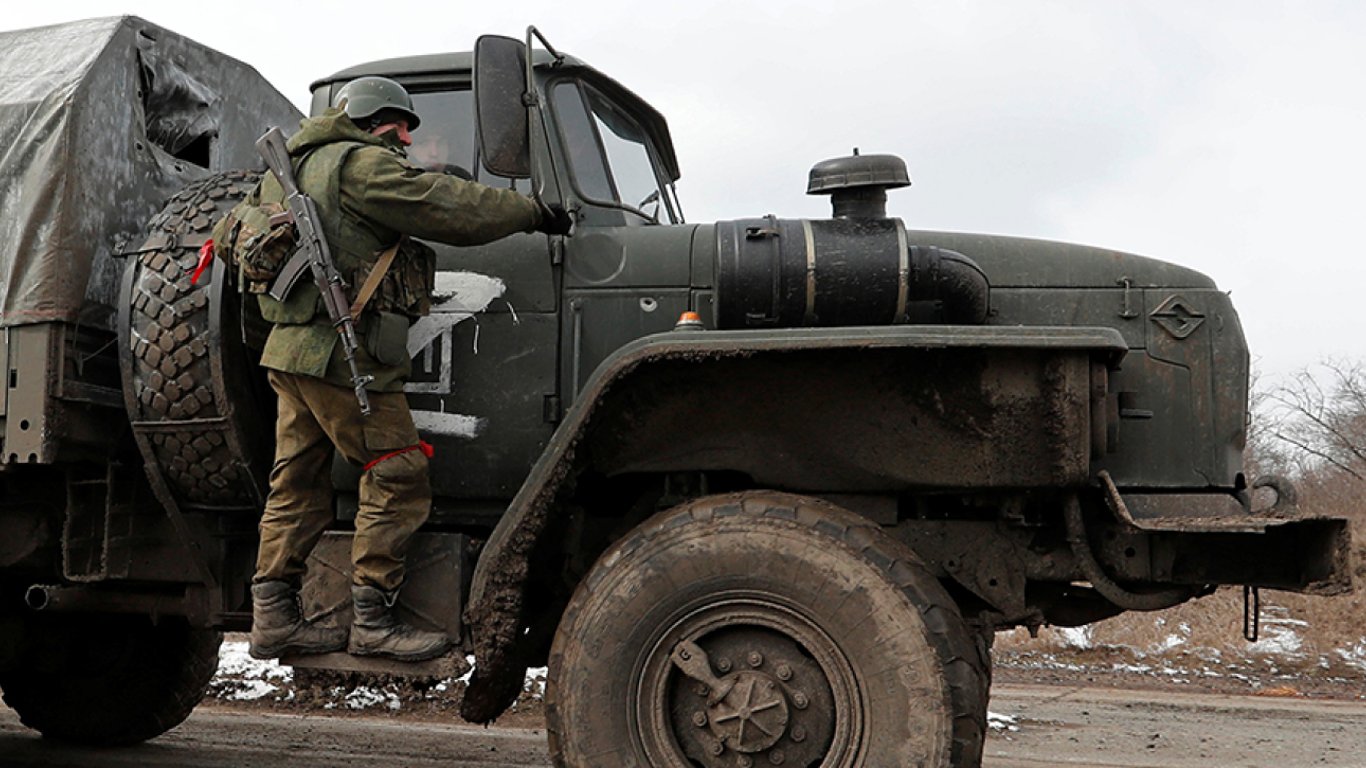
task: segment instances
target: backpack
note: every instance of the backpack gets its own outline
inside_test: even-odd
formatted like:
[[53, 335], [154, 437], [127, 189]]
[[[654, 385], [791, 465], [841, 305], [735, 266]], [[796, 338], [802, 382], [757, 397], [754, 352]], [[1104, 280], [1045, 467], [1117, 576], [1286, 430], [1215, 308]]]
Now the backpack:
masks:
[[251, 194], [236, 206], [216, 225], [213, 235], [215, 256], [224, 259], [233, 275], [239, 275], [242, 282], [241, 289], [254, 294], [264, 294], [280, 270], [298, 248], [297, 230], [281, 202], [260, 203], [260, 184]]

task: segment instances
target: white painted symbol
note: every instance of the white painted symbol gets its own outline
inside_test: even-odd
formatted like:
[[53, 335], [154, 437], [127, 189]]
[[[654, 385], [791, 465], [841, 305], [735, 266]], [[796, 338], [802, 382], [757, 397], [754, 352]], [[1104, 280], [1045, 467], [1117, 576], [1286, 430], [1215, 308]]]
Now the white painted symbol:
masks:
[[[428, 375], [429, 380], [410, 382], [405, 385], [405, 392], [450, 395], [453, 383], [454, 327], [486, 310], [491, 303], [505, 294], [506, 284], [498, 278], [471, 272], [437, 272], [435, 282], [431, 313], [418, 321], [408, 330], [408, 352], [413, 358], [415, 372]], [[476, 416], [435, 411], [413, 410], [414, 422], [420, 431], [444, 435], [471, 438], [477, 437], [487, 425], [487, 419]]]

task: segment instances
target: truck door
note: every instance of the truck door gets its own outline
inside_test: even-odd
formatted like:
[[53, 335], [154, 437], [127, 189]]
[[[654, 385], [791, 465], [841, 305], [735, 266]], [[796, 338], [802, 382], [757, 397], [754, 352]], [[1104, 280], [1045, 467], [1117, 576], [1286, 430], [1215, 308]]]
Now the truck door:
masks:
[[[408, 347], [413, 356], [413, 375], [406, 388], [418, 429], [437, 450], [430, 472], [435, 496], [459, 499], [507, 500], [514, 495], [553, 431], [557, 400], [558, 310], [549, 239], [543, 234], [518, 234], [482, 247], [456, 247], [430, 242], [437, 254], [436, 290], [431, 315], [412, 326]], [[409, 158], [430, 170], [471, 178], [479, 173], [475, 155], [473, 100], [470, 90], [425, 90], [409, 85], [422, 126], [414, 133]], [[477, 180], [492, 186], [510, 187], [511, 182], [482, 173]]]
[[563, 79], [550, 85], [550, 101], [567, 163], [569, 184], [581, 205], [574, 235], [566, 240], [564, 267], [565, 314], [561, 340], [565, 353], [561, 373], [567, 401], [572, 401], [595, 367], [622, 345], [642, 336], [671, 329], [682, 312], [690, 309], [690, 248], [694, 227], [682, 226], [671, 184], [662, 169], [652, 137], [630, 109], [587, 80]]

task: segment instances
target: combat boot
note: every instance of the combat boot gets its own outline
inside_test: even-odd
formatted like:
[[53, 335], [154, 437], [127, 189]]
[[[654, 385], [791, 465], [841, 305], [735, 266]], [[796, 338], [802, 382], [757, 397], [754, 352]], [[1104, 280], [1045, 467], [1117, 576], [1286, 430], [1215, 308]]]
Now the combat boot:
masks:
[[397, 591], [387, 593], [375, 587], [353, 585], [353, 621], [348, 648], [349, 653], [358, 656], [382, 656], [401, 661], [423, 661], [442, 655], [451, 645], [449, 638], [441, 632], [421, 630], [398, 621], [394, 608], [397, 598]]
[[347, 628], [322, 626], [305, 621], [298, 590], [286, 581], [269, 581], [252, 585], [253, 615], [249, 652], [252, 657], [259, 659], [270, 659], [288, 655], [316, 654], [340, 651], [346, 648], [348, 637]]

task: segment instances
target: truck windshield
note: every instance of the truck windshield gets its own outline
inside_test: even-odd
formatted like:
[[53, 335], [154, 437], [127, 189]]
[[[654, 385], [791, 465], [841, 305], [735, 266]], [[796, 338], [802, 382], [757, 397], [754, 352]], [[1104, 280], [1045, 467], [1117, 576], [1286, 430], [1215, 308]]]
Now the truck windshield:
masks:
[[648, 137], [631, 115], [618, 107], [593, 88], [577, 82], [562, 82], [553, 89], [553, 103], [570, 157], [574, 179], [580, 191], [587, 199], [613, 203], [641, 213], [654, 221], [677, 222], [668, 196], [662, 188], [650, 151]]

